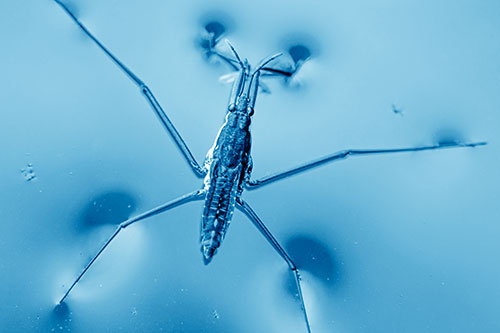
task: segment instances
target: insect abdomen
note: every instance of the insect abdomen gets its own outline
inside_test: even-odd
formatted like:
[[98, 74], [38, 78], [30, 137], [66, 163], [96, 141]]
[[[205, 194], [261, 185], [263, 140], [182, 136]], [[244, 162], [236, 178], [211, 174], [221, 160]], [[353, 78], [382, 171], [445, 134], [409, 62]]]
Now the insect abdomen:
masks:
[[219, 177], [212, 178], [208, 188], [202, 217], [200, 241], [205, 264], [208, 264], [214, 256], [224, 237], [233, 215], [235, 205], [237, 182], [231, 177]]

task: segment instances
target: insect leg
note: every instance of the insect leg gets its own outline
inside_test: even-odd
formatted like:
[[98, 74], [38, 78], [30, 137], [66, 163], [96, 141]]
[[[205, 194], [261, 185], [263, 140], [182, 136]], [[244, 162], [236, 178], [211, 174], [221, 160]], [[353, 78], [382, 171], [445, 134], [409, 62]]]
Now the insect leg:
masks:
[[475, 143], [450, 143], [407, 148], [389, 149], [379, 149], [359, 150], [353, 149], [340, 151], [330, 155], [311, 161], [293, 168], [275, 173], [256, 180], [247, 181], [246, 185], [248, 189], [254, 189], [267, 184], [295, 175], [313, 168], [318, 167], [330, 162], [348, 158], [349, 156], [364, 155], [372, 155], [390, 153], [396, 153], [417, 151], [432, 150], [450, 148], [472, 147], [486, 145], [486, 142], [479, 142]]
[[204, 176], [205, 171], [196, 160], [185, 142], [149, 88], [146, 84], [142, 81], [126, 66], [107, 49], [75, 16], [60, 0], [54, 0], [70, 17], [89, 38], [97, 44], [97, 45], [122, 71], [140, 88], [141, 92], [147, 100], [160, 121], [162, 125], [172, 138], [180, 151], [195, 173], [199, 176]]
[[[268, 67], [263, 67], [262, 70], [265, 71], [262, 75], [265, 76], [280, 76], [291, 77], [294, 73], [294, 72]], [[267, 72], [269, 72], [270, 73], [266, 73]]]
[[171, 201], [145, 212], [139, 215], [129, 219], [121, 223], [114, 232], [96, 254], [85, 267], [68, 289], [64, 295], [59, 302], [60, 305], [66, 298], [75, 286], [89, 269], [92, 265], [106, 248], [113, 240], [119, 233], [123, 229], [124, 229], [134, 223], [138, 222], [147, 218], [152, 217], [166, 211], [184, 204], [191, 201], [199, 200], [203, 198], [204, 194], [203, 190], [199, 190], [189, 193]]
[[[208, 56], [214, 55], [218, 57], [223, 61], [229, 65], [233, 70], [237, 71], [240, 69], [238, 60], [229, 57], [225, 55], [214, 49], [210, 49], [208, 54], [210, 55]], [[291, 77], [294, 73], [286, 70], [273, 68], [264, 66], [260, 70], [264, 71], [263, 76], [280, 76]]]
[[210, 53], [211, 55], [215, 55], [230, 66], [233, 70], [237, 71], [240, 69], [238, 65], [238, 61], [222, 54], [220, 52], [213, 50], [211, 50]]
[[237, 198], [237, 206], [250, 220], [266, 239], [275, 250], [283, 259], [287, 264], [290, 269], [294, 275], [298, 296], [300, 300], [306, 326], [309, 333], [311, 332], [308, 318], [302, 292], [300, 281], [301, 280], [299, 272], [296, 266], [290, 257], [272, 234], [265, 225], [255, 212], [250, 206], [250, 205], [240, 198]]
[[[292, 72], [280, 69], [276, 69], [271, 67], [264, 67], [260, 69], [266, 73], [263, 73], [264, 76], [281, 76], [290, 77], [294, 74]], [[217, 51], [211, 51], [210, 53], [217, 56], [222, 60], [225, 62], [235, 70], [239, 70], [239, 67], [237, 66], [238, 62], [237, 60], [228, 57], [222, 54]]]

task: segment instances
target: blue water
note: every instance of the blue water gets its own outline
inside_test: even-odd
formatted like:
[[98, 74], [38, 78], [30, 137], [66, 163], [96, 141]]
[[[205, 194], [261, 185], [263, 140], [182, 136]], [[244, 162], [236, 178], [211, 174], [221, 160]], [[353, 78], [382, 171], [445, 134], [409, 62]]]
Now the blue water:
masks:
[[[294, 56], [286, 53], [292, 45], [305, 45], [312, 56], [288, 83], [275, 79], [265, 81], [272, 93], [259, 95], [252, 127], [255, 178], [341, 149], [405, 147], [447, 141], [489, 141], [484, 147], [369, 157], [354, 157], [243, 194], [302, 270], [304, 296], [313, 332], [499, 332], [500, 274], [497, 257], [500, 214], [498, 209], [500, 96], [500, 4], [495, 1], [414, 1], [344, 2], [318, 1], [188, 2], [95, 0], [65, 2], [91, 31], [148, 84], [200, 162], [212, 144], [224, 115], [230, 87], [217, 79], [230, 72], [226, 65], [205, 59], [198, 40], [207, 21], [219, 21], [226, 27], [226, 36], [251, 63], [282, 50], [291, 62]], [[191, 203], [124, 230], [71, 293], [64, 306], [55, 308], [57, 300], [120, 221], [200, 187], [202, 182], [194, 176], [138, 90], [80, 30], [53, 1], [1, 1], [0, 6], [1, 121], [0, 208], [0, 332], [58, 331], [275, 332], [304, 332], [303, 318], [286, 265], [242, 213], [236, 212], [223, 245], [211, 264], [204, 267], [198, 243], [202, 202]]]

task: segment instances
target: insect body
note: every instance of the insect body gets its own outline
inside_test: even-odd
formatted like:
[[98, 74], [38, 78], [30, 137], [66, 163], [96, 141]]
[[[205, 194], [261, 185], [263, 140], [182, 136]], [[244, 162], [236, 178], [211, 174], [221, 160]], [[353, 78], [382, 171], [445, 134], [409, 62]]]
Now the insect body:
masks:
[[122, 222], [65, 292], [59, 303], [63, 303], [71, 291], [101, 254], [120, 232], [131, 225], [192, 201], [205, 200], [201, 223], [200, 243], [204, 263], [209, 264], [225, 236], [235, 208], [244, 213], [287, 265], [295, 280], [297, 297], [301, 305], [306, 331], [311, 331], [301, 286], [301, 281], [298, 269], [292, 259], [251, 207], [242, 197], [244, 189], [254, 189], [328, 163], [357, 155], [374, 155], [384, 153], [394, 153], [429, 150], [457, 147], [473, 147], [486, 144], [485, 142], [471, 143], [462, 143], [456, 142], [417, 147], [390, 149], [344, 150], [256, 180], [251, 180], [252, 161], [250, 154], [251, 143], [250, 136], [250, 126], [259, 87], [259, 79], [262, 72], [288, 77], [292, 74], [265, 66], [281, 54], [269, 57], [252, 71], [247, 59], [243, 62], [233, 47], [228, 43], [236, 59], [217, 54], [233, 68], [238, 68], [235, 64], [239, 65], [239, 74], [233, 85], [225, 121], [220, 130], [213, 146], [208, 152], [205, 164], [201, 167], [147, 85], [100, 43], [61, 1], [55, 0], [86, 35], [94, 41], [97, 45], [139, 88], [165, 129], [170, 135], [195, 174], [205, 179], [203, 187]]
[[250, 154], [251, 142], [250, 126], [258, 90], [260, 70], [268, 63], [280, 55], [273, 56], [265, 60], [254, 72], [250, 74], [250, 67], [246, 60], [244, 64], [232, 46], [228, 43], [238, 60], [241, 69], [238, 77], [234, 82], [226, 117], [213, 146], [208, 152], [205, 164], [206, 173], [205, 184], [206, 198], [202, 218], [200, 240], [204, 263], [208, 265], [224, 237], [232, 217], [236, 203], [236, 199], [240, 197], [244, 189], [245, 183], [249, 180], [252, 168], [252, 162]]
[[232, 217], [236, 203], [236, 197], [241, 195], [245, 178], [248, 173], [250, 163], [250, 134], [249, 130], [250, 118], [247, 114], [233, 111], [227, 114], [225, 122], [216, 140], [214, 147], [210, 152], [205, 165], [207, 172], [205, 183], [206, 198], [202, 216], [200, 242], [205, 264], [209, 263], [224, 237]]

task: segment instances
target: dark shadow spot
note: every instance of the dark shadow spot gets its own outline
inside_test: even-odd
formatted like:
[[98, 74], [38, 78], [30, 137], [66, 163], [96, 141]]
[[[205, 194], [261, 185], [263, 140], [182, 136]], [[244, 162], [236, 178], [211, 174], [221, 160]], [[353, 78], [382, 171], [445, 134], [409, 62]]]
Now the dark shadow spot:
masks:
[[[337, 285], [340, 280], [340, 272], [339, 268], [332, 252], [329, 247], [317, 239], [306, 235], [296, 235], [291, 238], [285, 243], [285, 247], [288, 253], [299, 269], [299, 271], [306, 272], [312, 275], [326, 287], [331, 288]], [[294, 277], [290, 273], [286, 283], [286, 287], [289, 293], [293, 295], [297, 293]]]
[[208, 22], [205, 26], [205, 30], [209, 33], [213, 35], [215, 40], [217, 40], [225, 33], [226, 29], [224, 25], [220, 22], [216, 21], [210, 21], [212, 22]]
[[222, 39], [224, 35], [226, 35], [232, 26], [231, 20], [228, 15], [220, 12], [216, 12], [212, 13], [209, 13], [203, 16], [200, 20], [201, 30], [198, 37], [197, 41], [197, 45], [203, 50], [205, 56], [208, 58], [215, 52], [215, 48]]
[[66, 303], [56, 305], [50, 314], [49, 319], [48, 328], [53, 331], [71, 331], [71, 325], [72, 321], [71, 317], [71, 313]]
[[131, 194], [122, 190], [109, 190], [111, 191], [104, 192], [90, 199], [81, 212], [81, 221], [80, 226], [84, 229], [94, 228], [95, 227], [108, 224], [116, 225], [128, 219], [135, 210], [137, 205], [137, 199]]
[[455, 145], [455, 144], [463, 142], [463, 136], [458, 130], [450, 128], [444, 128], [440, 130], [434, 135], [435, 139], [435, 142], [440, 145]]
[[204, 29], [201, 33], [199, 40], [199, 45], [203, 50], [208, 57], [213, 51], [213, 50], [220, 40], [226, 30], [225, 26], [221, 23], [217, 21], [211, 21], [204, 25]]
[[55, 318], [63, 320], [68, 318], [69, 316], [69, 308], [65, 302], [58, 304], [54, 307], [53, 311], [53, 315]]
[[296, 44], [298, 45], [293, 45], [289, 47], [288, 52], [295, 64], [297, 66], [307, 60], [311, 57], [311, 52], [308, 47], [305, 46], [300, 44]]
[[58, 3], [61, 4], [67, 8], [75, 17], [80, 18], [80, 7], [75, 4], [74, 5], [74, 1], [67, 1], [57, 0]]
[[319, 45], [315, 38], [308, 34], [304, 33], [292, 33], [283, 37], [281, 43], [281, 49], [285, 51], [286, 58], [284, 56], [280, 68], [281, 69], [290, 73], [291, 74], [284, 77], [283, 83], [290, 88], [297, 88], [301, 85], [298, 81], [294, 79], [295, 75], [299, 72], [304, 63], [309, 61], [320, 54], [318, 45]]

